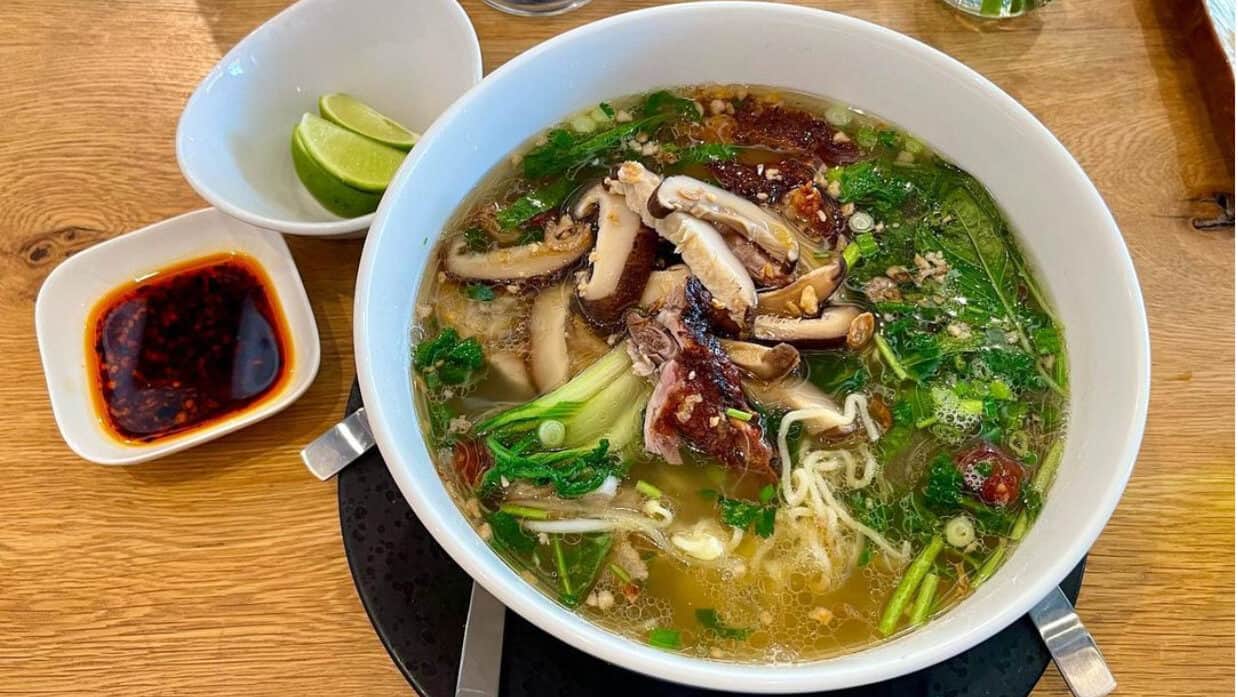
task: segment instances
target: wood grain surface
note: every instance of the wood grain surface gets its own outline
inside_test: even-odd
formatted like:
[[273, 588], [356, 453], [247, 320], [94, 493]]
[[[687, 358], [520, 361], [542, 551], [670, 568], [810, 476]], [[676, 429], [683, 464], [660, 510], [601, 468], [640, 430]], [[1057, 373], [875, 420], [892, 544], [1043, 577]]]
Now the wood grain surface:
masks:
[[[310, 391], [285, 413], [227, 438], [150, 465], [110, 469], [81, 461], [60, 441], [48, 404], [33, 333], [33, 300], [44, 277], [60, 260], [96, 242], [203, 205], [177, 172], [172, 141], [184, 99], [224, 51], [286, 3], [276, 0], [7, 0], [0, 4], [0, 406], [5, 468], [0, 497], [0, 695], [408, 695], [361, 609], [343, 555], [333, 484], [317, 483], [297, 460], [299, 447], [340, 418], [352, 374], [351, 297], [361, 242], [290, 240], [316, 312], [323, 344], [322, 370]], [[1201, 233], [1189, 224], [1193, 216], [1212, 217], [1211, 193], [1233, 190], [1233, 164], [1208, 119], [1173, 1], [1061, 0], [1027, 18], [1000, 24], [975, 24], [932, 0], [820, 0], [809, 4], [874, 20], [915, 37], [965, 61], [1027, 105], [1065, 144], [1096, 183], [1124, 232], [1145, 291], [1154, 346], [1151, 409], [1142, 453], [1122, 504], [1093, 551], [1079, 607], [1128, 696], [1234, 694], [1234, 243], [1232, 231]], [[648, 2], [596, 0], [580, 11], [550, 20], [515, 19], [468, 0], [488, 70], [562, 30]], [[1036, 695], [1067, 695], [1060, 678], [1050, 668]]]

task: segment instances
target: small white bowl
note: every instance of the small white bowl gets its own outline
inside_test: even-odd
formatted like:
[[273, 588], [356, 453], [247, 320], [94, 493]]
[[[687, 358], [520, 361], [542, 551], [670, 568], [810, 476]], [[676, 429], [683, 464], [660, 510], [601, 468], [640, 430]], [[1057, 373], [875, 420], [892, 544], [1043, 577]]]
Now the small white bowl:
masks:
[[368, 227], [374, 214], [347, 219], [336, 216], [320, 206], [302, 186], [293, 169], [290, 148], [292, 130], [304, 112], [317, 113], [317, 98], [325, 93], [350, 93], [416, 132], [423, 132], [450, 104], [482, 78], [480, 45], [466, 14], [455, 0], [417, 0], [413, 2], [389, 2], [385, 0], [302, 0], [264, 23], [229, 51], [203, 80], [186, 104], [177, 129], [176, 156], [184, 177], [203, 198], [225, 213], [257, 226], [290, 234], [328, 237], [354, 235]]
[[[96, 245], [69, 258], [50, 273], [37, 296], [35, 311], [37, 337], [54, 415], [65, 442], [82, 458], [104, 465], [124, 465], [144, 462], [206, 442], [270, 417], [296, 400], [311, 385], [320, 365], [319, 335], [309, 301], [289, 249], [280, 234], [246, 224], [210, 208], [169, 219]], [[89, 371], [86, 336], [91, 310], [103, 296], [136, 279], [184, 261], [225, 252], [241, 252], [251, 257], [267, 272], [276, 304], [286, 321], [289, 334], [291, 373], [281, 386], [250, 408], [211, 424], [147, 444], [122, 442], [106, 431], [95, 405], [96, 378]]]

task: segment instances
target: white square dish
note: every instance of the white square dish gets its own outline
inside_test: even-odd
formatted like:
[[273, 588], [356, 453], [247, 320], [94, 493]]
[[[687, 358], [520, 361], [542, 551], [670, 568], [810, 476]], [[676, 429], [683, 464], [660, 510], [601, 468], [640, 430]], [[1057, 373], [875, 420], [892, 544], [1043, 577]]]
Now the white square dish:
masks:
[[[101, 243], [69, 258], [49, 274], [37, 296], [35, 314], [37, 338], [54, 415], [65, 442], [81, 457], [99, 464], [123, 465], [140, 463], [207, 442], [271, 416], [295, 401], [312, 384], [320, 362], [319, 336], [308, 298], [289, 249], [279, 234], [243, 223], [211, 208], [181, 215]], [[89, 373], [86, 334], [92, 310], [102, 297], [130, 282], [185, 260], [227, 252], [242, 252], [257, 262], [270, 278], [273, 300], [288, 327], [290, 375], [268, 396], [234, 414], [199, 427], [149, 443], [124, 442], [108, 432], [95, 405], [95, 377]]]

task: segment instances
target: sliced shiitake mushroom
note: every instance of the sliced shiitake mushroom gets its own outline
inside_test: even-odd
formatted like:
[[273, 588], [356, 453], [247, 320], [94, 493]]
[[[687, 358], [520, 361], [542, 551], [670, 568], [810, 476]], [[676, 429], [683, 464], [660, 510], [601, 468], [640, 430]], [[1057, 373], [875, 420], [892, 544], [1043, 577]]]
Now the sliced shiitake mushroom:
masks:
[[657, 229], [661, 235], [676, 245], [676, 249], [692, 272], [710, 293], [715, 301], [721, 304], [740, 326], [744, 326], [749, 312], [756, 304], [757, 296], [754, 284], [743, 265], [729, 249], [718, 230], [707, 222], [683, 213], [673, 213], [660, 221]]
[[721, 188], [684, 175], [676, 175], [665, 178], [647, 201], [649, 209], [655, 218], [664, 218], [677, 210], [736, 231], [757, 245], [780, 262], [793, 262], [798, 258], [799, 246], [792, 227], [780, 218], [748, 200]]
[[530, 362], [533, 381], [540, 393], [545, 393], [562, 385], [570, 378], [571, 366], [567, 343], [567, 326], [570, 309], [571, 289], [565, 284], [558, 284], [541, 291], [534, 300], [530, 317]]
[[825, 264], [804, 274], [784, 287], [758, 294], [757, 309], [759, 313], [795, 317], [816, 314], [812, 311], [805, 312], [806, 294], [811, 294], [815, 304], [824, 305], [840, 286], [844, 278], [846, 265], [840, 255]]
[[450, 275], [457, 278], [494, 282], [527, 281], [555, 275], [574, 265], [593, 245], [592, 227], [585, 223], [575, 223], [565, 216], [559, 223], [547, 227], [544, 241], [496, 249], [481, 253], [470, 253], [462, 239], [448, 250], [444, 260], [444, 269]]
[[827, 307], [819, 317], [807, 318], [794, 318], [760, 314], [755, 317], [753, 327], [753, 335], [756, 339], [771, 341], [784, 341], [802, 346], [833, 345], [840, 343], [847, 335], [852, 321], [861, 314], [861, 309], [855, 306], [840, 305]]
[[621, 323], [623, 311], [637, 303], [649, 277], [657, 250], [657, 235], [650, 229], [643, 226], [639, 216], [627, 207], [623, 197], [606, 191], [603, 185], [599, 184], [585, 193], [577, 203], [573, 213], [578, 220], [584, 218], [597, 208], [597, 244], [589, 256], [591, 267], [577, 288], [582, 310], [587, 318], [598, 327], [612, 331]]
[[839, 436], [853, 432], [857, 427], [857, 420], [848, 421], [839, 407], [827, 394], [809, 382], [797, 377], [788, 377], [775, 381], [752, 380], [743, 382], [745, 389], [758, 402], [775, 404], [792, 411], [802, 409], [822, 409], [820, 415], [802, 421], [806, 430], [813, 435], [825, 434]]
[[643, 223], [656, 230], [658, 226], [658, 219], [651, 214], [649, 207], [650, 198], [661, 182], [661, 177], [645, 168], [642, 164], [632, 161], [626, 161], [619, 166], [614, 177], [605, 180], [610, 192], [623, 196], [626, 204], [629, 209], [640, 216]]
[[719, 343], [731, 361], [754, 377], [763, 380], [776, 380], [784, 377], [794, 371], [800, 363], [800, 355], [797, 349], [789, 344], [780, 343], [772, 347], [744, 341], [725, 339], [719, 339]]
[[659, 305], [676, 292], [680, 292], [684, 284], [691, 275], [691, 271], [685, 264], [677, 264], [662, 270], [653, 271], [650, 275], [638, 302], [639, 307], [648, 309]]

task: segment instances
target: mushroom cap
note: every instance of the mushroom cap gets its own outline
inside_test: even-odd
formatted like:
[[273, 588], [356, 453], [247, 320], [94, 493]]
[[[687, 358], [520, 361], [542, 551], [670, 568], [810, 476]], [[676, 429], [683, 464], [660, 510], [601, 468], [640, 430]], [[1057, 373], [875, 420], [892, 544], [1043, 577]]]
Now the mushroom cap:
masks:
[[782, 407], [793, 411], [801, 409], [822, 409], [821, 414], [802, 421], [806, 430], [813, 435], [829, 434], [834, 435], [843, 435], [855, 431], [857, 420], [847, 420], [839, 407], [830, 396], [811, 383], [797, 377], [787, 377], [777, 381], [744, 381], [745, 389], [759, 402], [778, 404]]
[[737, 231], [780, 262], [793, 262], [798, 258], [799, 245], [792, 227], [776, 215], [742, 197], [721, 188], [684, 175], [676, 175], [665, 178], [648, 199], [648, 208], [657, 219], [679, 211]]
[[463, 240], [457, 241], [445, 254], [444, 269], [450, 275], [458, 278], [492, 282], [527, 281], [554, 275], [564, 271], [576, 263], [593, 246], [593, 234], [588, 224], [571, 223], [569, 219], [547, 228], [544, 241], [496, 249], [481, 253], [469, 253]]
[[643, 226], [640, 217], [627, 206], [622, 196], [608, 192], [601, 183], [587, 191], [575, 205], [573, 213], [580, 220], [597, 208], [597, 243], [589, 258], [591, 267], [577, 288], [584, 313], [593, 324], [605, 328], [612, 328], [621, 320], [623, 311], [637, 303], [652, 269], [657, 247], [657, 237], [653, 231]]
[[796, 318], [759, 314], [754, 318], [753, 335], [757, 339], [771, 341], [783, 341], [803, 346], [821, 345], [826, 346], [838, 344], [846, 338], [851, 322], [863, 312], [858, 306], [845, 305], [828, 306], [819, 317], [809, 318]]
[[719, 343], [731, 361], [754, 377], [763, 380], [776, 380], [784, 377], [794, 371], [800, 365], [800, 354], [796, 348], [786, 343], [780, 343], [772, 347], [750, 342], [726, 339], [719, 339]]
[[840, 287], [845, 276], [846, 265], [841, 255], [837, 255], [826, 264], [803, 274], [785, 287], [759, 293], [757, 307], [758, 313], [797, 317], [802, 315], [801, 300], [804, 295], [805, 288], [811, 287], [817, 302], [825, 303]]
[[676, 245], [676, 250], [692, 272], [710, 293], [742, 327], [749, 312], [757, 304], [757, 294], [752, 280], [743, 265], [730, 250], [718, 230], [707, 222], [683, 213], [673, 213], [658, 222], [657, 230], [664, 237]]

